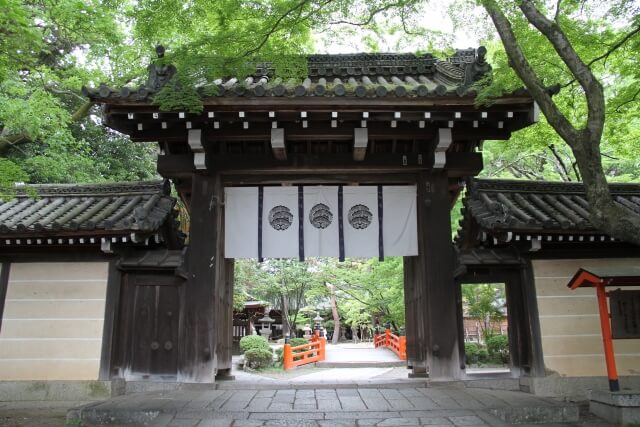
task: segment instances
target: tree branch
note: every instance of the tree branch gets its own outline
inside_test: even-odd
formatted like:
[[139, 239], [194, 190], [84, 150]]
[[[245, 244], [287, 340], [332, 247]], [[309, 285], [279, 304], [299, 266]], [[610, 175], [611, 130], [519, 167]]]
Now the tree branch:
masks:
[[401, 2], [396, 2], [394, 3], [390, 3], [373, 10], [369, 14], [366, 20], [360, 22], [346, 21], [348, 20], [329, 21], [328, 24], [331, 25], [337, 25], [344, 24], [354, 26], [363, 27], [369, 25], [378, 14], [385, 11], [392, 9], [396, 7], [401, 6], [405, 3]]
[[[607, 60], [609, 56], [624, 45], [624, 44], [634, 36], [640, 33], [640, 27], [637, 27], [611, 46], [606, 52], [599, 56], [593, 59], [587, 63], [587, 67], [591, 67], [595, 63], [603, 59]], [[575, 78], [570, 81], [562, 86], [563, 88], [572, 84], [576, 79]]]
[[557, 162], [558, 165], [560, 169], [561, 174], [565, 180], [566, 181], [571, 181], [571, 177], [570, 176], [567, 168], [564, 162], [560, 156], [557, 152], [554, 144], [550, 144], [548, 147], [552, 153]]
[[540, 108], [545, 115], [548, 121], [564, 140], [570, 144], [579, 137], [578, 132], [554, 103], [551, 97], [547, 92], [545, 87], [532, 68], [518, 44], [517, 40], [512, 28], [511, 24], [494, 0], [483, 0], [482, 4], [490, 16], [498, 32], [512, 67], [528, 89], [535, 101], [539, 104]]
[[631, 98], [617, 105], [614, 109], [615, 112], [619, 113], [621, 108], [626, 105], [631, 103], [635, 101], [640, 94], [640, 87], [634, 94]]
[[594, 63], [603, 59], [607, 59], [611, 54], [624, 45], [627, 41], [640, 32], [640, 27], [637, 27], [611, 46], [605, 53], [591, 60], [587, 65], [589, 67], [594, 64]]
[[556, 10], [554, 18], [554, 20], [559, 26], [559, 21], [561, 10], [561, 4], [562, 0], [558, 0], [556, 6]]
[[522, 0], [519, 5], [520, 9], [531, 24], [547, 38], [554, 48], [557, 54], [566, 65], [582, 87], [587, 101], [588, 115], [586, 130], [593, 135], [593, 140], [600, 140], [604, 126], [605, 116], [605, 104], [603, 88], [590, 69], [580, 58], [568, 39], [557, 24], [550, 20], [535, 7], [531, 0]]

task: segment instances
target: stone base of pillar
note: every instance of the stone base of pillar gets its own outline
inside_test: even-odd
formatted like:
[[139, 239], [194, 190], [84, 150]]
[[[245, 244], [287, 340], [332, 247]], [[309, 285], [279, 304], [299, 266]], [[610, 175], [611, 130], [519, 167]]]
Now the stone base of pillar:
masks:
[[231, 375], [231, 369], [219, 369], [216, 375], [215, 380], [218, 381], [226, 381], [235, 380], [235, 376]]
[[427, 372], [426, 367], [422, 366], [417, 366], [415, 364], [412, 368], [412, 372], [408, 373], [408, 378], [427, 378], [428, 376]]

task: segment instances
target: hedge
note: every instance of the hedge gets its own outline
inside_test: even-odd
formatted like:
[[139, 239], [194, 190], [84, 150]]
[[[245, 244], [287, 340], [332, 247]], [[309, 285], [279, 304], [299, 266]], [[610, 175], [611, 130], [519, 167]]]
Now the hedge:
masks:
[[271, 349], [267, 350], [262, 348], [253, 348], [248, 350], [244, 353], [245, 365], [252, 369], [262, 369], [271, 366], [273, 362], [273, 355]]
[[266, 338], [261, 336], [255, 335], [248, 336], [242, 337], [239, 343], [240, 349], [242, 353], [246, 353], [248, 350], [255, 349], [261, 349], [266, 350], [272, 352], [271, 347], [270, 347]]

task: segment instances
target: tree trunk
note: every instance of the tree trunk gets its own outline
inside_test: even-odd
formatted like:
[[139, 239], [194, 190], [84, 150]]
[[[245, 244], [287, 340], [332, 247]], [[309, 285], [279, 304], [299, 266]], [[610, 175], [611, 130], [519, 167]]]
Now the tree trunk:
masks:
[[282, 318], [283, 326], [283, 335], [289, 333], [291, 337], [291, 327], [288, 314], [288, 306], [286, 297], [283, 295], [281, 295]]
[[633, 243], [640, 245], [640, 215], [634, 214], [616, 203], [612, 198], [605, 174], [602, 167], [599, 145], [599, 141], [591, 141], [586, 137], [576, 142], [572, 149], [583, 180], [587, 199], [589, 203], [591, 216], [590, 221], [597, 228], [616, 239]]
[[565, 63], [584, 90], [588, 111], [587, 124], [578, 130], [563, 114], [547, 92], [541, 80], [526, 58], [513, 31], [511, 23], [494, 0], [483, 0], [482, 4], [490, 16], [499, 34], [511, 65], [543, 112], [548, 122], [571, 149], [575, 157], [584, 185], [586, 196], [589, 203], [590, 220], [593, 226], [616, 239], [640, 245], [640, 215], [626, 209], [619, 205], [612, 199], [601, 161], [600, 144], [605, 121], [605, 102], [602, 86], [590, 69], [580, 58], [559, 26], [544, 16], [530, 0], [520, 2], [519, 7], [527, 19], [553, 46], [559, 58]]
[[340, 334], [340, 320], [338, 312], [335, 291], [333, 285], [326, 283], [330, 293], [330, 301], [332, 312], [333, 319], [334, 323], [334, 331], [332, 337], [332, 344], [336, 344], [339, 342]]

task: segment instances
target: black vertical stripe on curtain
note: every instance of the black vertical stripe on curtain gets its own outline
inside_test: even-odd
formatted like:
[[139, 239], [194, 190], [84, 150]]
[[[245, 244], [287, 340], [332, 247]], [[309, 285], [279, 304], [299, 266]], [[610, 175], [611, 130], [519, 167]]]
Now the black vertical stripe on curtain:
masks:
[[300, 261], [304, 261], [305, 258], [304, 247], [304, 195], [303, 186], [299, 184], [298, 189], [298, 211], [299, 233], [299, 257]]
[[378, 231], [379, 237], [378, 235], [379, 245], [379, 261], [384, 261], [384, 252], [383, 229], [383, 186], [379, 184], [377, 188], [378, 210]]
[[262, 233], [263, 223], [264, 187], [259, 185], [258, 190], [258, 258], [260, 263], [264, 260], [262, 254]]
[[343, 214], [343, 187], [341, 184], [338, 188], [338, 216], [339, 238], [339, 261], [344, 261], [345, 259], [344, 237]]

